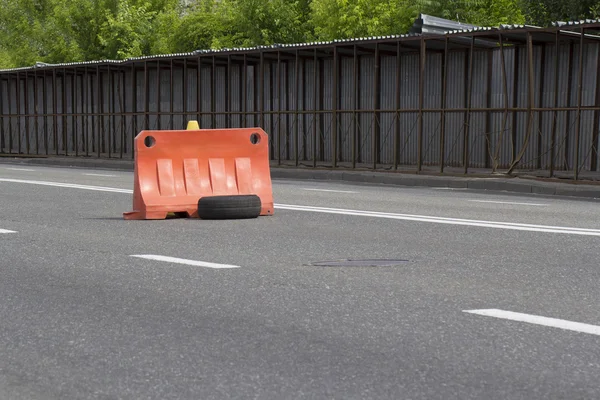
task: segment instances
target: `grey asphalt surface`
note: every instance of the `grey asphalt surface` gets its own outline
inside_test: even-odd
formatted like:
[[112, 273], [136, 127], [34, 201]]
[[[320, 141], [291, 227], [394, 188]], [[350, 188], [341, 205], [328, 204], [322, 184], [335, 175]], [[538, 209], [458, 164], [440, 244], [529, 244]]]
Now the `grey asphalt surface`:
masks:
[[[453, 399], [600, 399], [600, 336], [468, 314], [462, 310], [494, 308], [600, 325], [600, 237], [497, 229], [275, 209], [275, 216], [243, 221], [207, 221], [180, 219], [161, 221], [123, 221], [122, 212], [131, 210], [131, 194], [42, 186], [0, 181], [0, 228], [18, 232], [0, 235], [0, 399]], [[386, 187], [295, 181], [274, 181], [275, 203], [584, 228], [600, 228], [598, 201], [460, 190]], [[132, 189], [131, 172], [54, 168], [1, 165], [0, 178], [71, 183]], [[394, 267], [314, 267], [310, 262], [347, 258], [395, 258], [409, 260]], [[240, 269], [212, 269], [133, 258], [133, 254], [154, 254], [195, 260], [240, 265]], [[355, 193], [320, 192], [305, 189], [350, 191]], [[90, 176], [86, 173], [115, 175], [110, 177]], [[486, 201], [536, 204], [500, 204]]]

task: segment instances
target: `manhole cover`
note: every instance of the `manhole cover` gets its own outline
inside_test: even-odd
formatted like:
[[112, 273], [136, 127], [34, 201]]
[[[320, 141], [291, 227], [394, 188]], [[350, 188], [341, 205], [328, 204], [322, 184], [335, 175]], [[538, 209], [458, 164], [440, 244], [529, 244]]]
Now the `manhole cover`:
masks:
[[401, 264], [409, 262], [409, 260], [399, 259], [359, 259], [355, 260], [351, 259], [345, 259], [347, 260], [342, 260], [320, 261], [311, 263], [312, 266], [333, 267], [388, 267], [397, 266]]

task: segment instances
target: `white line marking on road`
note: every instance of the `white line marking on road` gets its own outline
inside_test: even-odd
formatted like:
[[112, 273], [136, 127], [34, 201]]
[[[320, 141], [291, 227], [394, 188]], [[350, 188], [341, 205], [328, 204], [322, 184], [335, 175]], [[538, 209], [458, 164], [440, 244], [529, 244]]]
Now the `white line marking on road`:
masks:
[[359, 192], [353, 191], [335, 190], [321, 189], [307, 188], [302, 189], [308, 191], [322, 192], [341, 193], [348, 193], [350, 194], [357, 193]]
[[89, 176], [104, 177], [116, 177], [116, 175], [104, 174], [85, 173], [83, 175]]
[[16, 231], [8, 230], [4, 229], [0, 229], [0, 234], [13, 233], [17, 233]]
[[443, 187], [434, 187], [430, 189], [437, 190], [468, 190], [468, 188], [461, 188]]
[[5, 169], [16, 171], [20, 171], [35, 172], [35, 170], [33, 169], [19, 168], [15, 168], [9, 167], [11, 168], [7, 168]]
[[[281, 204], [275, 204], [275, 208], [285, 210], [333, 214], [391, 219], [467, 226], [483, 227], [501, 229], [538, 232], [570, 234], [577, 235], [600, 236], [600, 229], [595, 229], [568, 227], [539, 225], [516, 223], [464, 219], [417, 215], [379, 212], [345, 209]], [[32, 184], [89, 190], [132, 194], [133, 190], [116, 188], [52, 182], [11, 179], [0, 178], [0, 182], [7, 182]]]
[[323, 213], [381, 218], [393, 219], [456, 225], [484, 227], [502, 229], [539, 232], [572, 234], [579, 235], [600, 236], [600, 229], [595, 229], [577, 228], [526, 224], [465, 219], [438, 217], [419, 215], [401, 214], [332, 208], [279, 204], [275, 204], [275, 208], [296, 211], [301, 211]]
[[471, 202], [483, 203], [500, 204], [514, 205], [535, 206], [548, 206], [548, 204], [536, 203], [517, 202], [503, 201], [480, 200], [468, 200]]
[[219, 269], [223, 269], [240, 268], [240, 266], [207, 262], [191, 260], [184, 259], [165, 256], [155, 255], [130, 255], [133, 257], [151, 260], [173, 263], [189, 265], [208, 268]]
[[122, 193], [126, 193], [130, 194], [134, 192], [130, 189], [124, 189], [107, 187], [84, 185], [63, 183], [57, 182], [40, 181], [26, 180], [14, 179], [0, 178], [0, 182], [4, 182], [19, 183], [39, 185], [48, 186], [70, 188], [97, 191], [111, 192]]
[[600, 326], [593, 325], [565, 320], [514, 312], [495, 309], [483, 309], [481, 310], [463, 310], [463, 312], [479, 315], [521, 322], [558, 328], [572, 331], [600, 336]]

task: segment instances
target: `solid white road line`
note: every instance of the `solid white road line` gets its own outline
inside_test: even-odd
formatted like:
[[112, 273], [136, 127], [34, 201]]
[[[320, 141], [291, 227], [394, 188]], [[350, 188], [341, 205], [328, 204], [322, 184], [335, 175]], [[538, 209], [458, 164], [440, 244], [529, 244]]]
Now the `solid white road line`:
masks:
[[222, 264], [184, 259], [165, 256], [155, 255], [130, 255], [133, 257], [151, 260], [171, 263], [182, 264], [201, 267], [217, 269], [222, 269], [241, 268], [235, 265]]
[[82, 174], [86, 176], [104, 177], [116, 177], [116, 175], [106, 174], [101, 174], [87, 173]]
[[309, 188], [305, 188], [302, 190], [309, 191], [322, 192], [341, 193], [348, 193], [350, 194], [357, 193], [359, 192], [351, 191], [337, 190], [319, 189]]
[[480, 200], [468, 200], [471, 202], [483, 203], [500, 204], [514, 205], [535, 206], [548, 206], [548, 204], [536, 203], [515, 202], [505, 201], [500, 201]]
[[484, 309], [480, 310], [463, 310], [463, 312], [479, 315], [515, 321], [522, 322], [567, 330], [595, 335], [600, 335], [600, 326], [593, 325], [565, 320], [520, 313], [495, 309]]
[[343, 209], [319, 207], [278, 204], [277, 204], [275, 204], [275, 208], [288, 210], [346, 215], [393, 219], [456, 225], [484, 227], [502, 229], [526, 231], [569, 234], [595, 236], [600, 236], [600, 229], [593, 229], [550, 226], [515, 223], [476, 220], [438, 217], [419, 215], [402, 214]]
[[5, 169], [16, 171], [21, 171], [34, 172], [36, 171], [32, 169], [20, 168], [7, 168]]
[[[391, 213], [321, 207], [279, 204], [275, 204], [275, 208], [285, 210], [309, 212], [356, 216], [425, 222], [454, 225], [484, 227], [490, 228], [537, 232], [556, 233], [593, 236], [600, 236], [600, 229], [595, 229], [553, 226], [477, 220], [452, 218], [418, 215]], [[133, 194], [133, 190], [127, 189], [62, 183], [41, 181], [10, 179], [0, 178], [0, 182], [7, 182], [31, 184], [99, 191]]]
[[5, 182], [18, 183], [38, 185], [58, 187], [71, 188], [87, 190], [108, 192], [125, 193], [130, 194], [134, 192], [130, 189], [124, 189], [107, 187], [84, 185], [63, 183], [57, 182], [40, 181], [26, 180], [14, 179], [0, 178], [0, 182]]
[[8, 230], [4, 229], [0, 229], [0, 234], [13, 233], [17, 233], [16, 231]]

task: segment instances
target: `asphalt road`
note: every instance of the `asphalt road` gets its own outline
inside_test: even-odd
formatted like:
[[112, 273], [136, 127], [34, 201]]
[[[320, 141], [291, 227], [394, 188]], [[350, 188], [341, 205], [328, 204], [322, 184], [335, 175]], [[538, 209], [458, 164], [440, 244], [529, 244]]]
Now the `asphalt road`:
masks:
[[[132, 173], [125, 172], [2, 165], [0, 169], [0, 399], [587, 399], [600, 398], [600, 205], [597, 201], [459, 190], [444, 190], [290, 181], [274, 181], [275, 215], [252, 220], [218, 221], [175, 219], [160, 221], [124, 221], [121, 213], [131, 209]], [[311, 266], [314, 262], [342, 259], [400, 259], [395, 266], [339, 267]], [[233, 267], [216, 269], [131, 256], [151, 255], [222, 264]], [[525, 315], [520, 322], [504, 316], [508, 311]], [[493, 309], [494, 317], [464, 311]], [[68, 184], [72, 187], [48, 186], [48, 182]], [[90, 189], [89, 185], [125, 190]]]

